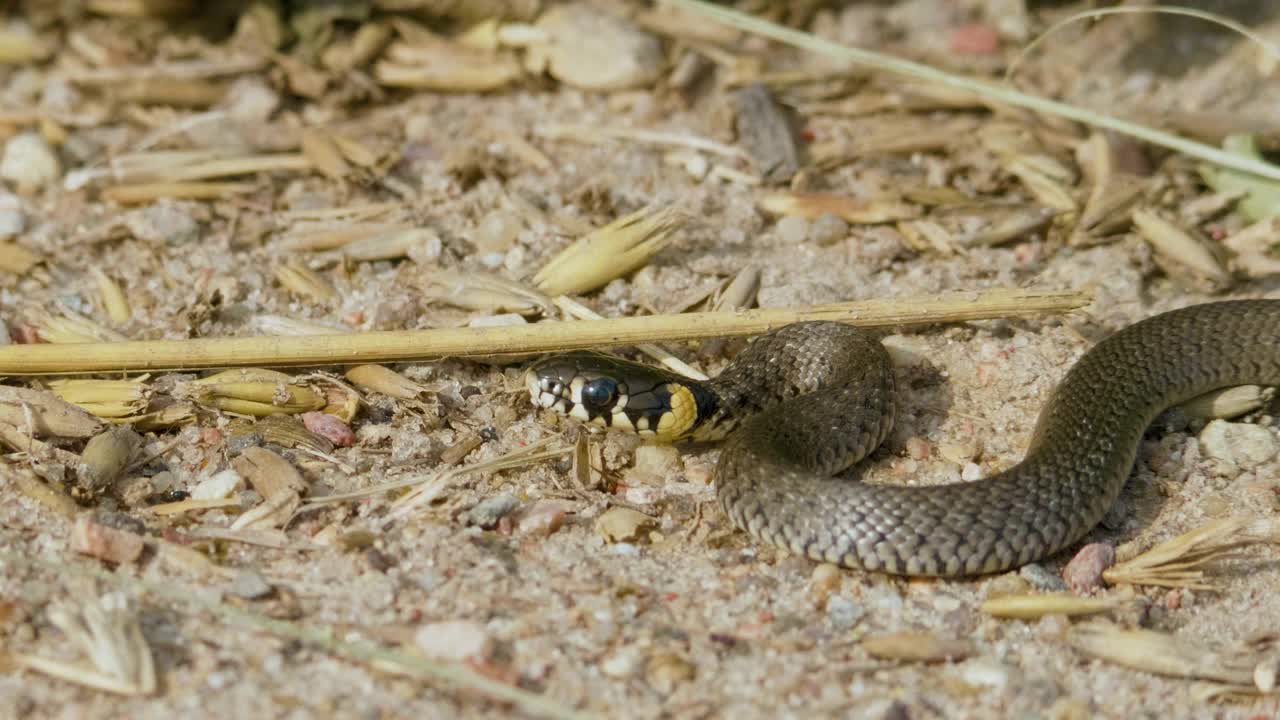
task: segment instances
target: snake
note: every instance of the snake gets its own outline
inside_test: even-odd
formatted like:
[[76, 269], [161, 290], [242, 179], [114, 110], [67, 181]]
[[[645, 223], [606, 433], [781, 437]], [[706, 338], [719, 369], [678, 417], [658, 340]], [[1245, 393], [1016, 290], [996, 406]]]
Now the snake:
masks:
[[1162, 411], [1205, 393], [1237, 385], [1280, 386], [1280, 299], [1214, 301], [1165, 312], [1120, 329], [1086, 351], [1067, 371], [1042, 408], [1023, 459], [1012, 467], [975, 481], [935, 485], [869, 483], [840, 476], [879, 446], [893, 427], [896, 400], [893, 364], [887, 351], [873, 332], [837, 322], [798, 322], [758, 336], [714, 378], [705, 382], [595, 351], [574, 351], [544, 358], [530, 367], [524, 378], [533, 404], [599, 429], [623, 430], [659, 442], [725, 441], [713, 473], [716, 497], [731, 522], [758, 540], [820, 562], [904, 576], [960, 577], [1002, 572], [1045, 559], [1079, 541], [1102, 520], [1131, 474], [1145, 430]]

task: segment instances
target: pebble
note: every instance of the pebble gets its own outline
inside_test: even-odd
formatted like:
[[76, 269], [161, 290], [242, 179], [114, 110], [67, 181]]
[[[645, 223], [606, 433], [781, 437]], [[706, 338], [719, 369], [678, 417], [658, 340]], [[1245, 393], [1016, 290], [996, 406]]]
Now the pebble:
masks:
[[339, 418], [331, 414], [318, 411], [311, 411], [302, 414], [302, 421], [307, 430], [329, 440], [336, 447], [349, 447], [355, 444], [355, 434], [347, 424]]
[[424, 656], [431, 659], [455, 661], [474, 660], [485, 661], [493, 651], [494, 643], [484, 626], [479, 623], [470, 621], [444, 621], [423, 625], [415, 635], [415, 642]]
[[529, 48], [533, 65], [544, 64], [553, 77], [568, 85], [587, 90], [610, 91], [629, 89], [650, 85], [662, 74], [666, 63], [659, 40], [622, 18], [585, 1], [554, 5], [539, 18], [536, 26], [547, 34], [549, 42], [544, 46]]
[[1107, 543], [1091, 543], [1082, 547], [1063, 569], [1062, 575], [1067, 587], [1077, 594], [1087, 594], [1103, 587], [1103, 572], [1115, 563], [1116, 555], [1114, 546]]
[[787, 245], [800, 245], [804, 243], [809, 233], [809, 222], [805, 218], [797, 216], [786, 216], [777, 221], [776, 231], [779, 238]]
[[23, 232], [25, 228], [25, 221], [20, 198], [12, 193], [0, 192], [0, 238], [10, 238]]
[[158, 244], [181, 245], [197, 240], [200, 234], [200, 224], [189, 212], [186, 204], [166, 199], [161, 199], [144, 208], [128, 213], [125, 217], [124, 222], [130, 233], [137, 239]]
[[1020, 568], [1018, 575], [1038, 589], [1053, 592], [1065, 591], [1067, 586], [1060, 576], [1051, 572], [1038, 563], [1031, 563]]
[[237, 573], [230, 586], [229, 591], [234, 595], [243, 599], [252, 600], [263, 598], [271, 594], [273, 590], [272, 586], [256, 570], [246, 569]]
[[198, 483], [190, 492], [190, 498], [194, 500], [210, 500], [226, 498], [243, 488], [244, 478], [235, 469], [225, 469]]
[[1205, 456], [1236, 467], [1252, 467], [1269, 461], [1280, 452], [1280, 443], [1269, 429], [1258, 425], [1243, 423], [1233, 423], [1222, 420], [1214, 420], [1204, 428], [1199, 437], [1201, 448]]
[[826, 600], [826, 614], [829, 621], [834, 628], [844, 630], [852, 628], [866, 613], [862, 606], [849, 598], [842, 595], [835, 595]]
[[595, 520], [595, 531], [608, 543], [630, 542], [639, 539], [644, 531], [657, 525], [655, 519], [641, 512], [627, 507], [617, 506], [608, 509]]
[[468, 511], [466, 521], [468, 525], [477, 526], [487, 530], [492, 529], [497, 526], [498, 522], [518, 506], [520, 501], [514, 496], [508, 493], [504, 493], [484, 499]]
[[646, 665], [645, 673], [648, 684], [656, 691], [663, 694], [670, 694], [680, 685], [693, 679], [697, 673], [694, 666], [680, 656], [670, 653], [658, 653], [651, 657]]
[[634, 647], [624, 647], [614, 652], [600, 663], [600, 672], [606, 676], [617, 679], [626, 679], [632, 677], [639, 671], [641, 664], [641, 655]]
[[523, 535], [548, 536], [560, 529], [568, 512], [563, 502], [555, 501], [544, 501], [537, 501], [525, 512], [521, 516], [516, 524], [516, 531]]
[[663, 485], [678, 480], [682, 474], [682, 465], [678, 450], [670, 445], [641, 445], [635, 449], [633, 466], [625, 473], [628, 484], [637, 485]]
[[137, 560], [144, 548], [144, 540], [139, 534], [97, 522], [82, 514], [75, 521], [69, 538], [70, 548], [75, 552], [117, 564], [131, 563]]
[[961, 471], [961, 479], [965, 482], [973, 482], [982, 479], [983, 473], [980, 466], [972, 462], [968, 462], [963, 467]]
[[505, 253], [513, 244], [523, 224], [519, 216], [510, 211], [498, 210], [490, 213], [481, 221], [471, 239], [481, 253]]
[[820, 246], [827, 246], [835, 244], [849, 235], [849, 224], [841, 218], [831, 213], [823, 213], [812, 221], [809, 228], [809, 241]]
[[997, 689], [1003, 689], [1008, 687], [1016, 680], [1017, 670], [994, 659], [982, 657], [972, 659], [962, 664], [958, 669], [960, 679], [969, 685]]
[[9, 139], [4, 148], [3, 156], [0, 160], [0, 177], [14, 184], [20, 193], [31, 193], [57, 181], [61, 174], [60, 162], [53, 147], [39, 133], [30, 132], [19, 134]]
[[247, 75], [239, 78], [232, 83], [220, 103], [226, 110], [229, 117], [241, 123], [265, 123], [278, 107], [281, 101], [280, 95], [267, 83], [256, 75]]
[[919, 460], [923, 460], [929, 457], [931, 449], [931, 444], [926, 440], [918, 436], [910, 436], [905, 443], [905, 448], [908, 454], [912, 459]]

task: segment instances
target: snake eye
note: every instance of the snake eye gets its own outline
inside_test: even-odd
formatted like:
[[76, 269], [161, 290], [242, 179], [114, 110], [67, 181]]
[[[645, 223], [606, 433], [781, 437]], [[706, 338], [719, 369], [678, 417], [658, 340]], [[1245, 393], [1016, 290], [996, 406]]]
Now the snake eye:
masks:
[[617, 383], [609, 378], [598, 378], [588, 382], [582, 387], [581, 396], [583, 405], [592, 410], [606, 410], [616, 397], [617, 389]]

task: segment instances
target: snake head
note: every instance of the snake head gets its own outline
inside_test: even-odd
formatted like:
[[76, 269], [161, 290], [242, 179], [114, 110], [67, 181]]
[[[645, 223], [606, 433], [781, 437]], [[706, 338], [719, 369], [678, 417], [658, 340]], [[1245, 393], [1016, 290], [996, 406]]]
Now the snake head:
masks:
[[683, 437], [696, 422], [698, 409], [692, 390], [665, 371], [600, 353], [588, 352], [572, 352], [545, 359], [533, 365], [526, 373], [526, 384], [533, 404], [596, 427], [631, 432], [663, 442], [670, 442]]

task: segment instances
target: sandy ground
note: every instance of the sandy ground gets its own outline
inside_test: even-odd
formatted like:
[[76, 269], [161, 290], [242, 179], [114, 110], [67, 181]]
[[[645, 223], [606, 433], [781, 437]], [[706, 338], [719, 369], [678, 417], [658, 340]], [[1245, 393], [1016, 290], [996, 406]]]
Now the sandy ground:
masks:
[[[718, 450], [649, 454], [637, 468], [631, 439], [603, 439], [606, 487], [581, 487], [566, 460], [459, 479], [428, 510], [389, 520], [390, 494], [302, 513], [286, 529], [290, 540], [331, 539], [300, 550], [232, 542], [196, 544], [221, 566], [258, 575], [275, 588], [267, 597], [240, 599], [237, 582], [168, 565], [153, 550], [111, 572], [331, 632], [334, 638], [433, 651], [448, 631], [481, 649], [463, 666], [599, 717], [1106, 718], [1268, 718], [1280, 711], [1275, 699], [1217, 706], [1192, 701], [1192, 684], [1088, 659], [1067, 646], [1065, 617], [1025, 622], [988, 618], [977, 607], [990, 594], [1032, 590], [1023, 573], [966, 581], [908, 581], [851, 570], [815, 583], [815, 564], [757, 544], [727, 524], [708, 481]], [[90, 268], [104, 268], [124, 285], [137, 311], [123, 331], [132, 337], [249, 335], [254, 316], [277, 314], [376, 329], [448, 326], [473, 315], [425, 300], [417, 277], [423, 270], [484, 271], [525, 279], [568, 242], [559, 225], [526, 221], [508, 246], [486, 255], [473, 242], [480, 222], [518, 196], [595, 224], [650, 203], [673, 203], [692, 217], [675, 243], [638, 274], [587, 297], [606, 316], [670, 309], [678, 298], [754, 264], [762, 270], [758, 305], [769, 307], [1003, 287], [1094, 290], [1093, 306], [1065, 316], [904, 329], [888, 338], [898, 358], [902, 405], [896, 430], [870, 463], [867, 480], [931, 484], [989, 475], [1021, 458], [1039, 407], [1072, 362], [1106, 333], [1156, 312], [1220, 297], [1280, 297], [1275, 280], [1236, 281], [1226, 293], [1199, 293], [1153, 265], [1149, 247], [1134, 234], [1114, 235], [1095, 247], [1075, 246], [1043, 233], [950, 256], [909, 251], [890, 225], [855, 225], [828, 244], [805, 241], [756, 209], [756, 187], [693, 177], [650, 147], [628, 142], [574, 143], [532, 140], [555, 164], [549, 172], [529, 167], [500, 146], [482, 146], [486, 169], [465, 183], [443, 162], [466, 138], [556, 123], [677, 130], [730, 141], [717, 102], [684, 105], [641, 92], [613, 97], [556, 87], [512, 90], [489, 96], [399, 95], [339, 123], [344, 129], [402, 149], [390, 176], [412, 189], [411, 214], [445, 240], [438, 257], [318, 266], [340, 295], [328, 303], [305, 302], [281, 290], [270, 274], [281, 259], [279, 213], [394, 198], [383, 187], [337, 184], [321, 177], [280, 174], [247, 200], [218, 203], [161, 201], [160, 208], [195, 220], [192, 238], [167, 242], [99, 231], [125, 212], [145, 225], [157, 218], [57, 188], [21, 198], [30, 229], [19, 238], [50, 260], [41, 275], [3, 278], [0, 314], [13, 330], [31, 309], [61, 303], [100, 318]], [[496, 717], [516, 711], [476, 693], [383, 672], [308, 643], [237, 625], [191, 604], [131, 591], [161, 678], [156, 698], [122, 698], [23, 670], [0, 673], [0, 717]], [[358, 443], [333, 451], [341, 465], [285, 453], [301, 470], [311, 496], [347, 492], [438, 466], [440, 453], [473, 429], [486, 438], [462, 463], [482, 462], [563, 431], [536, 415], [519, 388], [521, 367], [449, 361], [396, 367], [439, 393], [423, 411], [378, 395], [352, 424]], [[1203, 423], [1167, 416], [1152, 428], [1118, 507], [1088, 539], [1142, 548], [1231, 513], [1275, 514], [1280, 458], [1237, 468], [1206, 458], [1197, 435]], [[0, 548], [56, 565], [0, 562], [0, 641], [4, 650], [72, 660], [79, 654], [45, 614], [56, 603], [89, 601], [110, 586], [55, 567], [101, 565], [67, 550], [72, 521], [29, 496], [7, 472], [0, 480]], [[1213, 648], [1230, 648], [1276, 626], [1280, 572], [1272, 551], [1251, 553], [1215, 572], [1218, 592], [1144, 589], [1114, 617]], [[197, 425], [148, 437], [148, 449], [172, 447], [136, 472], [167, 489], [189, 489], [227, 465], [234, 452], [204, 433], [227, 419], [207, 416]], [[828, 173], [822, 183], [834, 191], [925, 181], [951, 154], [870, 157]], [[875, 659], [859, 643], [868, 636], [906, 629], [971, 641], [974, 654], [959, 661], [928, 664]], [[84, 512], [124, 514], [142, 535], [171, 538], [193, 527], [226, 527], [242, 509], [161, 518], [110, 493]], [[605, 542], [595, 528], [597, 517], [617, 505], [652, 516], [652, 529], [630, 542]], [[467, 525], [472, 507], [504, 493], [516, 499], [507, 521], [490, 530]], [[818, 139], [857, 133], [857, 121], [822, 116], [805, 125]], [[728, 359], [697, 344], [671, 350], [713, 374]], [[227, 281], [224, 304], [205, 314], [192, 288]], [[1271, 413], [1245, 417], [1280, 438]], [[243, 235], [256, 222], [272, 227], [261, 240]], [[946, 458], [953, 445], [971, 449], [972, 458]], [[1056, 575], [1070, 554], [1041, 564]], [[1005, 178], [1002, 192], [1026, 196]]]

